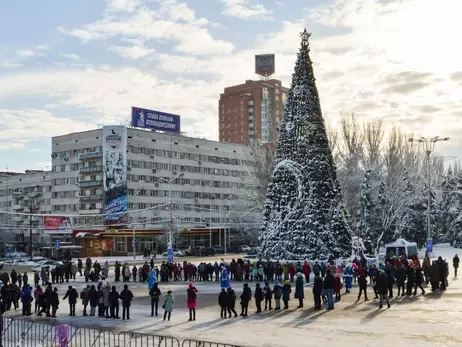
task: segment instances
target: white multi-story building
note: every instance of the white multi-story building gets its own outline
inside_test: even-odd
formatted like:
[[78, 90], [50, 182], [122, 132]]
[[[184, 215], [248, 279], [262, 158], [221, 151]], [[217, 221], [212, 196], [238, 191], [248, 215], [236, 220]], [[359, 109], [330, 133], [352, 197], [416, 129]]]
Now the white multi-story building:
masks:
[[34, 215], [45, 215], [51, 213], [52, 172], [48, 171], [28, 170], [24, 173], [8, 172], [0, 172], [0, 213], [0, 227], [2, 230], [1, 240], [22, 242], [28, 244], [32, 232], [32, 239], [33, 243], [39, 243], [44, 242], [42, 230], [42, 222], [43, 218]]

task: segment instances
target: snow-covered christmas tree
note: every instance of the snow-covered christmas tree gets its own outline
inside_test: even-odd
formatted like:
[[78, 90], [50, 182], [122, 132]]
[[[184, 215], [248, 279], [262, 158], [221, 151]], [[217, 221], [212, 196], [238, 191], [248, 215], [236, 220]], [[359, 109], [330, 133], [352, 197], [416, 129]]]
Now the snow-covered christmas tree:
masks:
[[360, 186], [359, 208], [358, 215], [358, 221], [357, 226], [359, 238], [361, 238], [368, 252], [372, 253], [375, 248], [375, 244], [377, 240], [375, 236], [374, 229], [373, 221], [374, 205], [372, 199], [372, 189], [370, 181], [371, 180], [372, 170], [369, 169], [365, 171], [363, 180]]
[[268, 187], [260, 243], [260, 256], [264, 258], [309, 259], [345, 256], [349, 256], [351, 251], [351, 234], [346, 221], [344, 208], [335, 166], [329, 144], [321, 109], [310, 56], [309, 40], [310, 34], [305, 30], [302, 34], [301, 48], [298, 54], [282, 122], [279, 127], [279, 139], [276, 152], [276, 166]]

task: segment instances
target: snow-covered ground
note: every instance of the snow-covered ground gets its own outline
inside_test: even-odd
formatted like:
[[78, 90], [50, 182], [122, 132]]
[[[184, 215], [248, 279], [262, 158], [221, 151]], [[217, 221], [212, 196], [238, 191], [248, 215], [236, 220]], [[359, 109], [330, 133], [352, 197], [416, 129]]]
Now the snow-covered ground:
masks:
[[[198, 304], [197, 321], [188, 323], [185, 294], [188, 283], [177, 283], [161, 284], [162, 293], [172, 289], [176, 300], [171, 322], [163, 322], [160, 317], [151, 317], [146, 284], [129, 284], [135, 295], [130, 321], [115, 320], [90, 317], [68, 317], [67, 303], [61, 302], [59, 313], [59, 322], [86, 326], [112, 328], [119, 330], [132, 330], [140, 332], [175, 336], [181, 340], [188, 338], [230, 343], [244, 346], [267, 347], [278, 347], [285, 346], [296, 347], [323, 346], [336, 347], [365, 346], [376, 347], [400, 345], [415, 345], [420, 347], [451, 346], [462, 346], [462, 340], [460, 336], [462, 307], [462, 280], [453, 277], [452, 258], [459, 250], [444, 246], [435, 246], [434, 255], [449, 259], [451, 271], [448, 289], [443, 293], [432, 293], [428, 291], [424, 296], [392, 298], [390, 309], [378, 310], [378, 302], [373, 300], [372, 288], [368, 290], [371, 301], [356, 303], [357, 288], [353, 288], [352, 293], [342, 296], [341, 303], [335, 305], [335, 311], [312, 311], [311, 286], [306, 286], [305, 309], [295, 309], [298, 303], [292, 298], [289, 311], [268, 311], [258, 315], [254, 314], [255, 308], [253, 303], [250, 308], [250, 316], [246, 318], [221, 319], [217, 301], [219, 290], [219, 283], [197, 283], [198, 292]], [[79, 291], [85, 285], [80, 277], [73, 284]], [[59, 284], [58, 288], [62, 298], [68, 284]], [[243, 283], [232, 283], [239, 295]], [[79, 303], [77, 313], [81, 315], [81, 307]], [[32, 319], [46, 321], [45, 317]], [[14, 312], [7, 312], [7, 316], [14, 315]]]

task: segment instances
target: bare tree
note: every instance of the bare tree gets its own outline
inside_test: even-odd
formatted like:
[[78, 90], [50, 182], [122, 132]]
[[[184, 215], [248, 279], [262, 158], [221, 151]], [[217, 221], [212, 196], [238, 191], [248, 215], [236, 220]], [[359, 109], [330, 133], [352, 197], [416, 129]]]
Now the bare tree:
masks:
[[363, 124], [363, 141], [364, 139], [363, 163], [365, 168], [368, 168], [374, 171], [380, 170], [382, 162], [382, 150], [384, 135], [383, 124], [383, 120], [376, 120]]

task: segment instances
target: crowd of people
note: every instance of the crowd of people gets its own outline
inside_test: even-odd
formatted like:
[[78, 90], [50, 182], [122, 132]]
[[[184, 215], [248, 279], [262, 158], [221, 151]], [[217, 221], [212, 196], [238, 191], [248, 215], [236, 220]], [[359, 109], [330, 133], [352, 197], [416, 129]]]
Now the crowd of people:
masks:
[[[196, 303], [198, 291], [194, 285], [193, 281], [223, 281], [224, 272], [231, 281], [244, 281], [240, 298], [241, 316], [247, 316], [250, 302], [254, 300], [257, 313], [267, 310], [287, 310], [292, 296], [299, 302], [297, 308], [304, 308], [305, 284], [310, 281], [310, 276], [314, 278], [312, 289], [314, 309], [320, 310], [324, 304], [328, 310], [334, 309], [335, 302], [340, 302], [343, 294], [350, 292], [354, 283], [358, 284], [357, 302], [364, 296], [364, 300], [368, 302], [368, 286], [373, 290], [374, 299], [378, 299], [380, 309], [386, 304], [390, 308], [390, 298], [416, 295], [419, 288], [422, 295], [426, 293], [423, 285], [431, 284], [431, 291], [444, 290], [448, 287], [449, 266], [447, 262], [440, 257], [432, 261], [427, 253], [421, 263], [415, 255], [410, 260], [405, 257], [387, 257], [383, 264], [368, 263], [365, 258], [355, 258], [351, 264], [337, 262], [332, 258], [324, 263], [295, 262], [247, 262], [240, 259], [229, 262], [201, 263], [197, 266], [188, 262], [169, 264], [162, 262], [158, 268], [152, 259], [138, 267], [116, 262], [114, 266], [115, 282], [127, 282], [132, 281], [147, 282], [149, 274], [154, 271], [158, 280], [149, 291], [151, 302], [151, 316], [158, 316], [160, 302], [164, 311], [164, 320], [170, 320], [175, 301], [171, 289], [163, 296], [158, 285], [169, 281], [190, 281], [186, 294], [190, 320], [196, 320]], [[102, 266], [87, 257], [84, 270], [82, 260], [78, 260], [76, 266], [72, 261], [67, 261], [51, 270], [44, 268], [33, 274], [35, 290], [29, 283], [28, 273], [20, 274], [14, 271], [0, 273], [0, 312], [18, 308], [22, 302], [22, 315], [27, 316], [32, 315], [32, 303], [36, 302], [34, 311], [38, 316], [56, 317], [60, 303], [58, 289], [54, 284], [68, 282], [76, 277], [77, 272], [84, 277], [86, 283], [91, 282], [79, 293], [70, 284], [62, 300], [68, 300], [70, 316], [76, 316], [76, 304], [80, 298], [83, 306], [83, 316], [93, 316], [116, 319], [120, 318], [119, 309], [122, 305], [122, 319], [130, 319], [130, 306], [134, 297], [126, 283], [121, 293], [107, 280], [110, 266], [106, 261]], [[218, 304], [221, 310], [221, 317], [237, 317], [236, 306], [237, 295], [230, 284], [220, 290], [218, 297]], [[456, 254], [453, 259], [453, 265], [456, 277], [460, 259]], [[253, 291], [248, 282], [256, 282]]]

